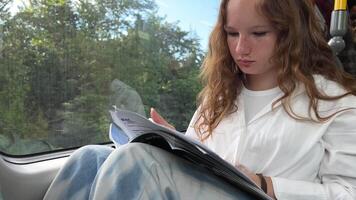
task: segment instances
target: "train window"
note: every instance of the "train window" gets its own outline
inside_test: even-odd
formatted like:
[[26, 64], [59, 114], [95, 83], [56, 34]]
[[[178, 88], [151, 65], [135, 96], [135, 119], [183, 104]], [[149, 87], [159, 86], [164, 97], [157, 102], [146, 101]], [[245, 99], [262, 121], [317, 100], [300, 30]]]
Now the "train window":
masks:
[[108, 111], [112, 105], [147, 115], [149, 108], [154, 107], [181, 131], [185, 129], [195, 109], [195, 97], [201, 86], [197, 78], [200, 66], [206, 50], [207, 38], [216, 18], [219, 0], [208, 1], [202, 0], [119, 0], [115, 1], [101, 0], [73, 0], [27, 1], [4, 0], [0, 2], [0, 151], [7, 155], [18, 156], [29, 155], [77, 147], [88, 144], [109, 143], [108, 132], [109, 116]]
[[[88, 144], [109, 143], [108, 132], [109, 117], [108, 112], [112, 105], [139, 113], [147, 116], [150, 107], [154, 107], [181, 131], [185, 129], [195, 109], [195, 97], [201, 87], [197, 77], [201, 63], [206, 52], [208, 36], [215, 21], [220, 0], [118, 0], [114, 1], [104, 0], [2, 0], [0, 4], [0, 152], [14, 156], [21, 156], [79, 147]], [[350, 30], [345, 37], [346, 47], [338, 56], [346, 71], [356, 74], [355, 63], [356, 56], [355, 50], [356, 36], [355, 25], [356, 7], [350, 4]], [[331, 9], [324, 1], [316, 1], [322, 14], [328, 24]]]
[[355, 76], [356, 76], [356, 1], [349, 0], [348, 3], [349, 16], [350, 20], [348, 24], [349, 28], [345, 36], [344, 35], [345, 46], [344, 50], [340, 53], [339, 57], [342, 63], [345, 70], [346, 71]]
[[[356, 1], [349, 0], [347, 3], [348, 14], [347, 15], [349, 19], [346, 23], [347, 29], [346, 34], [344, 34], [343, 39], [345, 43], [345, 48], [338, 54], [338, 58], [340, 62], [345, 71], [355, 76], [356, 76]], [[327, 33], [327, 38], [329, 41], [331, 37], [329, 33], [331, 22], [331, 13], [334, 8], [334, 1], [324, 0], [315, 0], [316, 4], [318, 7], [319, 14], [322, 16], [323, 20], [322, 20], [325, 24], [326, 29]], [[333, 24], [339, 27], [342, 27], [342, 25], [338, 24], [339, 25]]]

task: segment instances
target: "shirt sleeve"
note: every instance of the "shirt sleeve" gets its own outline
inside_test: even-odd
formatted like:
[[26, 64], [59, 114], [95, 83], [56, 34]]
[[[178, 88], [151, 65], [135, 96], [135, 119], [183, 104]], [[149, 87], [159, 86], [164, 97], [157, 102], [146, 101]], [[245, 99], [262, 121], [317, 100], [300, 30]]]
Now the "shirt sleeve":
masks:
[[309, 200], [356, 200], [356, 109], [352, 109], [338, 114], [333, 120], [322, 139], [322, 144], [324, 145], [325, 151], [324, 157], [320, 165], [319, 176], [321, 183], [315, 183], [303, 181], [293, 180], [277, 177], [271, 177], [272, 179], [275, 195], [278, 200], [294, 200], [298, 199]]

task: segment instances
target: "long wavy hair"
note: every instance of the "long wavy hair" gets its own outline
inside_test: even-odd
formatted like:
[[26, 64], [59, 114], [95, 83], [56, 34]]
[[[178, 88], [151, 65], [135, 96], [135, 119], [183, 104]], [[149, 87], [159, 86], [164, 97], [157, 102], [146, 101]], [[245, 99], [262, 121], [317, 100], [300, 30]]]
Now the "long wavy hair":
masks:
[[[297, 120], [311, 120], [317, 122], [324, 122], [331, 118], [335, 113], [329, 116], [320, 116], [317, 109], [320, 100], [332, 101], [343, 97], [350, 94], [356, 95], [356, 80], [337, 66], [333, 52], [329, 47], [324, 37], [320, 20], [315, 13], [312, 0], [261, 0], [256, 7], [260, 13], [268, 19], [278, 34], [274, 55], [271, 59], [278, 68], [278, 84], [284, 95], [273, 103], [273, 106], [280, 102], [289, 116]], [[227, 40], [227, 34], [224, 29], [227, 16], [227, 7], [229, 0], [222, 0], [220, 6], [218, 19], [209, 39], [209, 47], [207, 55], [203, 63], [200, 77], [204, 86], [198, 97], [197, 102], [200, 107], [197, 119], [194, 126], [195, 130], [202, 141], [211, 136], [212, 132], [218, 125], [223, 118], [239, 109], [235, 102], [241, 92], [243, 75], [236, 65], [229, 51]], [[299, 83], [304, 84], [309, 100], [309, 117], [298, 116], [293, 110], [290, 103], [291, 94], [295, 91]], [[316, 74], [322, 75], [327, 79], [337, 82], [345, 89], [346, 93], [338, 96], [329, 96], [318, 90], [313, 77]], [[311, 113], [315, 113], [316, 119], [311, 117]]]

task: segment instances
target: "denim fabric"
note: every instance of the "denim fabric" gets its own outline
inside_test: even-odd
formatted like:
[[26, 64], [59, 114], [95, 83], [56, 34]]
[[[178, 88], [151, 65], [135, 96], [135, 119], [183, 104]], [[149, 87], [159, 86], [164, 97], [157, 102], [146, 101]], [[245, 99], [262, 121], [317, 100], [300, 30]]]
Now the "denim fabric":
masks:
[[49, 188], [44, 199], [49, 200], [55, 200], [59, 199], [72, 200], [90, 199], [101, 200], [117, 199], [130, 200], [162, 200], [174, 200], [187, 199], [202, 200], [217, 199], [221, 200], [230, 199], [254, 199], [249, 197], [243, 192], [222, 181], [202, 168], [198, 168], [190, 163], [163, 150], [146, 144], [137, 143], [133, 143], [122, 146], [115, 150], [106, 147], [98, 146], [86, 146], [76, 151], [70, 158], [66, 164], [60, 171]]
[[62, 168], [54, 179], [49, 188], [44, 198], [45, 200], [76, 199], [80, 200], [83, 199], [88, 199], [92, 184], [96, 176], [99, 169], [109, 155], [113, 149], [105, 146], [89, 145], [91, 146], [85, 146], [81, 148], [74, 152], [66, 163]]

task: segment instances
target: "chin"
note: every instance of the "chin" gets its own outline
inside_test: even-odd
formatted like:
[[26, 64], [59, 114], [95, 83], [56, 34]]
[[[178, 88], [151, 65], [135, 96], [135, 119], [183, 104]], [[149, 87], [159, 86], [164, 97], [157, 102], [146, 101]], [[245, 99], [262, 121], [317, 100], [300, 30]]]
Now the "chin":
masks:
[[246, 75], [253, 75], [251, 76], [256, 75], [261, 74], [252, 70], [242, 69], [240, 67], [240, 71], [244, 73]]

